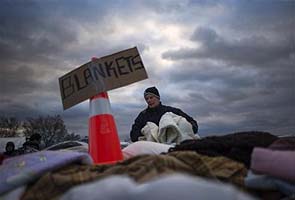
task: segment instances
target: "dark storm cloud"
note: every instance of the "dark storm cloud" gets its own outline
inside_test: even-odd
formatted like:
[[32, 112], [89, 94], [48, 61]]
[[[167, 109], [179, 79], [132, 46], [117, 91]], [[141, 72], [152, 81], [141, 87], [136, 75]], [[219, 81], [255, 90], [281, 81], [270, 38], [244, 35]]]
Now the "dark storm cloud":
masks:
[[250, 2], [248, 1], [238, 1], [234, 3], [230, 2], [225, 3], [229, 7], [230, 14], [223, 17], [221, 20], [224, 20], [223, 26], [243, 31], [250, 32], [254, 31], [266, 34], [280, 33], [284, 33], [286, 36], [290, 34], [294, 36], [294, 31], [293, 29], [295, 21], [294, 20], [295, 2], [291, 0], [282, 1], [272, 0], [255, 0]]
[[243, 100], [249, 96], [252, 89], [257, 83], [251, 79], [253, 78], [241, 73], [241, 70], [236, 70], [232, 71], [221, 68], [221, 69], [213, 66], [209, 67], [208, 64], [206, 67], [202, 68], [190, 65], [191, 70], [187, 71], [179, 72], [179, 71], [169, 74], [171, 81], [169, 82], [177, 84], [179, 92], [183, 93], [185, 96], [185, 98], [175, 95], [167, 94], [169, 99], [173, 102], [182, 102], [177, 104], [181, 105], [180, 106], [192, 111], [194, 115], [199, 116], [205, 116], [212, 112], [222, 113], [226, 111], [227, 107], [232, 104]]
[[229, 64], [240, 65], [259, 65], [272, 62], [276, 60], [285, 59], [289, 59], [291, 55], [295, 53], [294, 48], [294, 40], [291, 38], [283, 38], [279, 40], [266, 39], [263, 35], [247, 37], [242, 39], [234, 39], [228, 40], [217, 34], [213, 29], [204, 27], [199, 27], [193, 34], [191, 39], [201, 43], [201, 47], [194, 49], [183, 49], [175, 51], [168, 51], [163, 54], [163, 58], [168, 58], [173, 60], [178, 59], [212, 59], [219, 60], [225, 62]]
[[184, 102], [183, 106], [189, 109], [201, 123], [200, 134], [213, 133], [217, 134], [231, 132], [239, 130], [264, 130], [279, 134], [294, 134], [295, 92], [295, 76], [294, 59], [295, 51], [293, 26], [294, 22], [294, 2], [270, 2], [262, 1], [256, 4], [235, 3], [228, 9], [233, 12], [217, 20], [223, 23], [224, 27], [218, 26], [212, 27], [198, 26], [189, 38], [199, 46], [195, 48], [184, 48], [163, 53], [163, 58], [172, 60], [177, 63], [169, 75], [171, 84], [176, 82], [180, 91], [186, 91], [186, 98], [175, 98], [173, 102]]
[[[60, 63], [67, 59], [75, 59], [76, 54], [74, 52], [71, 54], [67, 51], [75, 49], [67, 49], [71, 44], [76, 44], [79, 31], [77, 26], [85, 26], [94, 22], [98, 26], [100, 22], [104, 20], [103, 16], [106, 13], [108, 4], [98, 4], [92, 1], [30, 1], [11, 1], [6, 0], [1, 1], [0, 12], [0, 52], [1, 76], [5, 77], [10, 75], [10, 71], [19, 71], [26, 62], [25, 68], [34, 71], [42, 70], [45, 68], [61, 68]], [[25, 72], [25, 76], [29, 72]]]
[[[288, 133], [292, 132], [290, 127], [294, 128], [295, 98], [295, 92], [294, 88], [295, 82], [295, 76], [294, 67], [287, 63], [286, 65], [272, 66], [270, 68], [248, 67], [231, 67], [213, 62], [197, 61], [179, 61], [179, 63], [169, 75], [171, 82], [177, 84], [180, 92], [186, 91], [187, 94], [186, 98], [180, 98], [176, 99], [171, 96], [172, 102], [182, 102], [183, 106], [196, 116], [201, 118], [201, 122], [205, 122], [201, 128], [203, 132], [216, 132], [217, 128], [216, 124], [227, 132], [231, 126], [232, 130], [262, 130], [275, 131], [279, 134]], [[241, 119], [237, 122], [233, 119]]]
[[[69, 56], [68, 49], [72, 45], [78, 43], [79, 26], [85, 28], [90, 25], [97, 26], [98, 31], [100, 28], [99, 24], [105, 22], [104, 16], [107, 12], [108, 3], [99, 4], [92, 1], [24, 1], [21, 0], [17, 1], [1, 1], [0, 12], [0, 61], [4, 64], [17, 61], [40, 62], [38, 63], [51, 62], [55, 59], [60, 59], [64, 56]], [[110, 5], [113, 1], [109, 1]]]
[[66, 20], [61, 18], [57, 19], [60, 17], [58, 11], [53, 8], [47, 8], [48, 4], [35, 2], [27, 2], [21, 1], [17, 3], [9, 1], [1, 2], [1, 18], [0, 25], [1, 50], [0, 48], [1, 56], [1, 62], [12, 58], [15, 59], [30, 60], [33, 55], [35, 59], [41, 59], [48, 56], [48, 54], [59, 53], [65, 44], [69, 43], [74, 41], [76, 37], [74, 32], [71, 31], [71, 27], [66, 26]]
[[163, 54], [163, 58], [176, 59], [213, 59], [220, 60], [224, 62], [229, 62], [229, 64], [243, 65], [247, 64], [254, 65], [266, 63], [270, 63], [275, 60], [282, 59], [288, 59], [294, 53], [295, 39], [295, 32], [293, 27], [295, 26], [295, 1], [274, 1], [253, 1], [250, 3], [247, 1], [241, 1], [233, 3], [229, 2], [217, 3], [224, 7], [226, 14], [217, 17], [213, 23], [197, 27], [190, 39], [201, 44], [200, 48], [187, 48], [176, 50], [170, 50]]
[[73, 1], [69, 2], [51, 1], [4, 1], [0, 2], [0, 81], [1, 105], [0, 107], [1, 115], [14, 116], [18, 117], [22, 119], [26, 117], [51, 114], [58, 114], [62, 111], [58, 85], [58, 77], [65, 73], [62, 69], [66, 66], [64, 62], [77, 59], [77, 54], [73, 53], [69, 53], [69, 46], [77, 43], [78, 35], [79, 31], [77, 25], [83, 25], [95, 21], [106, 12], [103, 6], [84, 1]]
[[[9, 68], [2, 67], [1, 72], [2, 72], [1, 81], [1, 89], [0, 91], [2, 95], [7, 95], [18, 94], [22, 93], [23, 94], [30, 92], [36, 88], [37, 87], [36, 83], [38, 83], [34, 80], [32, 80], [32, 76], [34, 76], [34, 72], [31, 68], [24, 66], [20, 66], [19, 68], [15, 69], [13, 67]], [[14, 86], [13, 90], [11, 90], [12, 85], [13, 86]], [[23, 87], [18, 87], [21, 85]]]
[[[168, 98], [173, 102], [182, 102], [177, 104], [187, 110], [201, 120], [202, 126], [199, 128], [202, 134], [217, 132], [221, 133], [238, 130], [265, 130], [281, 134], [285, 134], [292, 133], [292, 126], [294, 129], [295, 97], [295, 92], [294, 87], [295, 83], [294, 76], [295, 78], [294, 68], [288, 64], [286, 65], [260, 69], [261, 68], [231, 67], [220, 64], [215, 65], [211, 63], [198, 61], [192, 62], [179, 62], [178, 66], [169, 75], [171, 83], [175, 83], [183, 94], [187, 93], [186, 98], [172, 96]], [[188, 66], [189, 70], [182, 66]]]

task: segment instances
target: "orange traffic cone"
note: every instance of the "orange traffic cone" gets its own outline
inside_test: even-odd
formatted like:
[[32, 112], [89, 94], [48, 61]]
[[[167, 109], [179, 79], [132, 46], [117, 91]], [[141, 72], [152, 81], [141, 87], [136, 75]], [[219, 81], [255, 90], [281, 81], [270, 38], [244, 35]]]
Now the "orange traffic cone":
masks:
[[101, 164], [114, 163], [123, 159], [119, 138], [118, 136], [114, 118], [111, 113], [110, 104], [107, 92], [102, 92], [95, 96], [90, 99], [90, 106], [89, 129], [89, 152], [95, 164]]

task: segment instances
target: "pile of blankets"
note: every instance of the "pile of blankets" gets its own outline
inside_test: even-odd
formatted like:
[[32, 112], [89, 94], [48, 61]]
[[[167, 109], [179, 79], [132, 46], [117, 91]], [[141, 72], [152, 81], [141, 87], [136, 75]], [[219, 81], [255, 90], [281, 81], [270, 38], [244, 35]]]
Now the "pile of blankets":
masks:
[[261, 132], [242, 132], [219, 136], [214, 136], [193, 140], [187, 140], [170, 149], [168, 153], [157, 155], [140, 155], [112, 164], [93, 165], [90, 157], [87, 153], [70, 151], [42, 151], [15, 157], [5, 160], [0, 167], [0, 199], [16, 199], [29, 200], [40, 199], [44, 200], [55, 199], [67, 200], [72, 199], [154, 199], [204, 199], [239, 199], [243, 200], [258, 199], [295, 199], [295, 177], [293, 169], [295, 165], [295, 138], [279, 138], [269, 133]]
[[[286, 197], [283, 199], [295, 199], [295, 137], [278, 137], [266, 132], [242, 132], [240, 133], [230, 134], [222, 136], [212, 136], [204, 138], [200, 140], [187, 140], [173, 148], [170, 149], [170, 152], [176, 151], [186, 151], [188, 150], [212, 157], [224, 156], [231, 159], [244, 164], [248, 171], [244, 181], [245, 187], [252, 192], [260, 193], [262, 199], [280, 199]], [[264, 196], [269, 194], [271, 196], [264, 197]]]

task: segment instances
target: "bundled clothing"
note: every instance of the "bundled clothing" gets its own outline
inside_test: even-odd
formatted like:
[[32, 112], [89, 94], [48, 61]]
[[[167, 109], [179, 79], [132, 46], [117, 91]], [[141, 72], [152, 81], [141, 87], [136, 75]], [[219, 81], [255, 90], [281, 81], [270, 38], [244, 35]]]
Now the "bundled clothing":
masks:
[[167, 153], [170, 148], [174, 146], [173, 145], [163, 144], [164, 143], [159, 143], [148, 141], [138, 141], [133, 143], [122, 149], [122, 152], [125, 159], [133, 157], [139, 155], [158, 155], [162, 153]]
[[254, 147], [267, 147], [273, 143], [278, 137], [266, 132], [238, 132], [240, 133], [235, 133], [222, 136], [213, 136], [205, 137], [201, 139], [197, 140], [188, 140], [183, 142], [175, 147], [170, 149], [170, 151], [179, 151], [190, 150], [195, 151], [202, 154], [210, 156], [224, 156], [245, 164], [248, 169], [250, 166], [251, 155]]
[[155, 124], [152, 122], [147, 122], [147, 124], [142, 128], [141, 132], [144, 136], [143, 137], [139, 137], [140, 140], [144, 140], [161, 143], [171, 144], [175, 143], [178, 144], [183, 141], [189, 139], [197, 139], [201, 138], [194, 134], [191, 124], [183, 117], [175, 114], [171, 112], [166, 112], [161, 118], [159, 123], [159, 127]]
[[163, 105], [160, 103], [158, 107], [152, 108], [147, 108], [140, 113], [135, 120], [134, 124], [132, 125], [132, 129], [130, 133], [130, 137], [132, 142], [138, 141], [138, 138], [143, 135], [141, 132], [142, 128], [148, 123], [146, 122], [151, 122], [159, 126], [159, 123], [162, 116], [167, 112], [171, 112], [177, 115], [184, 117], [192, 126], [193, 132], [196, 133], [198, 132], [198, 125], [196, 121], [191, 117], [185, 113], [180, 109], [169, 106]]

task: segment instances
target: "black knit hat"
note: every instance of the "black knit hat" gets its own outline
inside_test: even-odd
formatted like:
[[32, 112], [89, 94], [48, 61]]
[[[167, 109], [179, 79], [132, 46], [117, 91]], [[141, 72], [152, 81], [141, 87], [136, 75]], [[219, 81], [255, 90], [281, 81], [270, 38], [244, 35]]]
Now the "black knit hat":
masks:
[[144, 96], [148, 95], [149, 94], [153, 95], [160, 99], [160, 95], [158, 89], [155, 87], [151, 87], [147, 88], [144, 92]]

